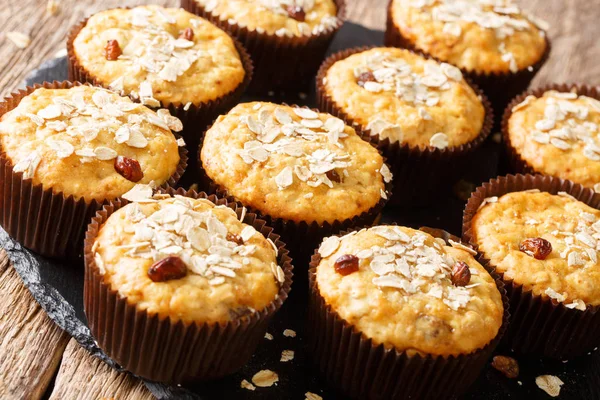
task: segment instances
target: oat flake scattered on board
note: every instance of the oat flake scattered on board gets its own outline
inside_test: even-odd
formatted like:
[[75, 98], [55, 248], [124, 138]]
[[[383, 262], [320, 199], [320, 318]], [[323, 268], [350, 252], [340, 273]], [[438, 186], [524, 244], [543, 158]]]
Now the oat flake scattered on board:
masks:
[[6, 37], [12, 42], [20, 49], [24, 49], [29, 46], [31, 40], [30, 36], [20, 32], [12, 31], [13, 32], [8, 32], [6, 33]]
[[296, 337], [296, 332], [293, 330], [289, 329], [285, 329], [283, 332], [283, 335], [287, 337]]
[[295, 354], [293, 350], [283, 350], [281, 354], [280, 362], [287, 362], [293, 360]]
[[46, 8], [47, 13], [53, 16], [57, 14], [59, 10], [59, 6], [60, 8], [58, 1], [54, 0], [48, 0]]
[[561, 386], [565, 383], [561, 379], [555, 376], [551, 375], [544, 375], [536, 377], [536, 382], [537, 386], [548, 394], [552, 397], [556, 397], [560, 395]]
[[310, 392], [306, 392], [305, 395], [305, 400], [323, 400], [323, 397], [317, 394]]
[[252, 391], [254, 391], [256, 388], [253, 384], [244, 379], [244, 380], [241, 381], [240, 386], [241, 388], [246, 389]]
[[261, 370], [252, 377], [252, 381], [256, 386], [261, 387], [269, 387], [278, 382], [278, 374], [270, 370]]

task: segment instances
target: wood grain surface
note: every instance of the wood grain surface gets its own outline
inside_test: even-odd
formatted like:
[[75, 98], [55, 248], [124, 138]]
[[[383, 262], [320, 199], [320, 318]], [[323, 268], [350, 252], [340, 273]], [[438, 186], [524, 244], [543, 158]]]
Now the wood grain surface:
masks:
[[81, 348], [75, 340], [71, 338], [65, 350], [54, 387], [49, 400], [92, 399], [106, 399], [125, 400], [129, 399], [144, 400], [154, 399], [152, 395], [140, 380], [127, 374], [118, 373], [100, 360], [90, 355], [87, 350]]
[[[49, 395], [51, 399], [146, 399], [152, 397], [141, 383], [128, 375], [116, 373], [81, 349], [51, 322], [24, 287], [15, 271], [9, 266], [5, 253], [0, 250], [0, 373], [0, 399], [37, 399]], [[56, 0], [60, 9], [53, 16], [46, 11], [47, 0], [1, 0], [0, 5], [0, 95], [5, 96], [20, 85], [25, 77], [42, 62], [65, 48], [65, 38], [70, 27], [78, 21], [98, 10], [119, 6], [131, 6], [144, 3], [178, 6], [179, 0], [157, 0], [151, 1], [129, 0]], [[523, 0], [519, 2], [523, 8], [549, 22], [553, 49], [550, 59], [536, 78], [533, 85], [540, 85], [549, 82], [579, 82], [600, 86], [600, 45], [596, 44], [599, 33], [600, 0]], [[348, 19], [372, 29], [384, 29], [386, 0], [348, 0]], [[24, 49], [20, 49], [7, 38], [6, 32], [22, 32], [31, 38], [31, 43]], [[47, 388], [58, 370], [54, 388]]]

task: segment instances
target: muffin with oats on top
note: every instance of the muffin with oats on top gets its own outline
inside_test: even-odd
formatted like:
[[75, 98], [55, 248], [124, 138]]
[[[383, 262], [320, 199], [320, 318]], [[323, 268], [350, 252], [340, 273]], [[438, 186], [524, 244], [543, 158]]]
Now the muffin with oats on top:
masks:
[[493, 114], [485, 96], [467, 82], [458, 68], [446, 63], [440, 63], [404, 49], [377, 47], [345, 50], [333, 55], [324, 62], [317, 77], [317, 90], [320, 107], [358, 127], [361, 134], [374, 137], [393, 168], [397, 184], [406, 190], [397, 191], [395, 200], [402, 202], [420, 202], [435, 195], [433, 190], [448, 186], [459, 176], [470, 157], [490, 133], [493, 121]]
[[227, 1], [211, 0], [181, 0], [182, 7], [209, 20], [239, 40], [249, 52], [255, 65], [255, 74], [249, 89], [253, 92], [264, 94], [274, 91], [307, 91], [309, 82], [314, 76], [333, 38], [342, 25], [345, 14], [345, 0], [231, 0]]
[[0, 145], [3, 177], [0, 181], [2, 186], [2, 225], [7, 232], [25, 246], [47, 256], [60, 257], [73, 257], [80, 254], [85, 225], [102, 203], [122, 196], [137, 184], [150, 184], [155, 187], [174, 185], [186, 167], [187, 153], [170, 130], [181, 131], [181, 122], [164, 109], [155, 112], [142, 105], [102, 88], [72, 85], [69, 81], [28, 88], [6, 99], [0, 109]]
[[499, 112], [503, 109], [510, 99], [527, 88], [530, 82], [547, 59], [550, 51], [550, 43], [545, 32], [548, 28], [546, 23], [524, 12], [511, 0], [391, 0], [389, 5], [385, 45], [403, 47], [418, 50], [439, 60], [457, 66], [477, 84], [483, 89]]
[[526, 92], [511, 102], [504, 114], [502, 128], [505, 146], [513, 168], [518, 172], [535, 172], [571, 180], [600, 192], [600, 142], [597, 137], [600, 132], [600, 95], [596, 88], [583, 85], [550, 85]]
[[463, 221], [463, 238], [478, 248], [481, 254], [501, 276], [506, 285], [511, 302], [511, 324], [505, 340], [516, 352], [536, 354], [556, 358], [565, 358], [580, 355], [600, 344], [600, 301], [598, 252], [600, 248], [600, 195], [573, 182], [543, 175], [510, 175], [490, 181], [475, 191], [467, 204]]
[[344, 392], [358, 398], [450, 398], [463, 392], [476, 379], [506, 328], [508, 314], [503, 303], [505, 297], [494, 279], [474, 257], [473, 250], [458, 243], [451, 246], [427, 233], [399, 226], [377, 226], [338, 237], [325, 238], [310, 263], [309, 338], [310, 347], [324, 376]]
[[202, 193], [180, 191], [144, 197], [122, 207], [120, 203], [112, 203], [95, 217], [89, 227], [85, 247], [86, 274], [85, 297], [85, 310], [92, 332], [108, 355], [132, 372], [148, 379], [171, 383], [188, 383], [217, 378], [233, 373], [246, 363], [265, 334], [269, 321], [288, 295], [291, 283], [291, 264], [284, 245], [265, 223], [232, 202]]
[[242, 103], [216, 121], [206, 132], [201, 150], [201, 161], [203, 172], [212, 190], [233, 196], [243, 204], [266, 218], [287, 243], [304, 243], [307, 239], [317, 241], [329, 232], [335, 232], [344, 227], [369, 225], [375, 219], [389, 195], [389, 183], [392, 176], [382, 157], [377, 150], [358, 136], [354, 130], [338, 118], [308, 109], [263, 102]]

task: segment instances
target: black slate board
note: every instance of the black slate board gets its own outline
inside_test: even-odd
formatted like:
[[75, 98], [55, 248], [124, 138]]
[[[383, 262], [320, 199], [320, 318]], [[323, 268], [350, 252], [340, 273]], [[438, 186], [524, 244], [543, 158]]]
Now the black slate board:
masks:
[[[344, 398], [318, 376], [305, 350], [304, 326], [307, 291], [306, 265], [295, 264], [295, 280], [291, 295], [274, 319], [269, 330], [275, 340], [263, 340], [249, 363], [233, 376], [191, 388], [170, 387], [157, 383], [145, 382], [150, 391], [159, 399], [303, 399], [306, 391], [317, 393], [327, 400]], [[13, 240], [0, 227], [0, 246], [6, 250], [15, 268], [36, 300], [54, 321], [76, 339], [83, 347], [115, 369], [122, 370], [119, 365], [106, 356], [97, 345], [86, 325], [83, 309], [83, 263], [66, 264], [47, 259], [25, 249]], [[488, 365], [464, 399], [546, 399], [550, 398], [535, 385], [535, 377], [544, 374], [558, 375], [565, 383], [559, 398], [567, 400], [600, 399], [600, 356], [595, 353], [565, 362], [518, 357], [521, 369], [519, 380], [508, 380]], [[450, 192], [447, 197], [430, 208], [401, 208], [387, 207], [384, 211], [382, 222], [392, 222], [413, 227], [428, 226], [444, 229], [459, 236], [464, 202]], [[371, 30], [357, 24], [347, 23], [340, 31], [330, 49], [330, 53], [350, 47], [383, 43], [383, 32]], [[465, 179], [477, 184], [499, 174], [499, 145], [490, 140], [481, 150], [476, 165]], [[67, 79], [66, 59], [62, 57], [45, 62], [27, 78], [26, 85], [48, 81]], [[261, 369], [271, 369], [279, 374], [279, 382], [271, 388], [258, 388], [253, 392], [240, 388], [241, 379], [249, 379]], [[314, 92], [304, 96], [276, 93], [265, 100], [314, 106]], [[279, 362], [281, 351], [286, 349], [295, 350], [295, 359], [286, 363]], [[296, 338], [283, 337], [283, 329], [293, 329], [298, 333]]]

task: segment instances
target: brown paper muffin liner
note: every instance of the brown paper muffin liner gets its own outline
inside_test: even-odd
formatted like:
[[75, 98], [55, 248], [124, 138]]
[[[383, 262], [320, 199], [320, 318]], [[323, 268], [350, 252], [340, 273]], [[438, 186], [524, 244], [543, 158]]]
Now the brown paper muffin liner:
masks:
[[254, 63], [254, 76], [250, 86], [249, 91], [256, 94], [266, 94], [271, 91], [287, 90], [302, 91], [308, 91], [311, 82], [333, 38], [344, 22], [346, 11], [345, 0], [334, 0], [337, 7], [338, 24], [321, 33], [304, 35], [299, 37], [293, 36], [280, 36], [273, 34], [261, 33], [239, 25], [234, 20], [222, 20], [217, 16], [208, 11], [195, 0], [181, 0], [181, 7], [188, 11], [207, 19], [239, 40], [248, 51]]
[[[271, 319], [287, 298], [291, 288], [293, 267], [285, 245], [265, 222], [252, 213], [246, 213], [242, 221], [250, 225], [274, 242], [278, 250], [278, 262], [285, 274], [285, 279], [276, 298], [265, 308], [224, 323], [185, 323], [145, 311], [122, 296], [104, 280], [94, 260], [92, 248], [99, 231], [111, 214], [129, 202], [121, 199], [106, 204], [91, 221], [86, 234], [84, 256], [85, 266], [84, 305], [89, 326], [100, 347], [113, 359], [126, 369], [137, 375], [150, 380], [174, 384], [187, 384], [222, 377], [233, 373], [246, 364], [264, 335]], [[226, 205], [242, 217], [243, 207], [227, 199], [181, 189], [168, 189], [167, 194], [207, 199], [218, 205]]]
[[[509, 319], [508, 302], [503, 282], [499, 278], [487, 265], [483, 265], [494, 279], [502, 297], [504, 309], [503, 320], [497, 336], [485, 346], [471, 353], [448, 357], [418, 354], [410, 355], [406, 352], [374, 342], [345, 320], [327, 303], [320, 293], [316, 278], [316, 271], [321, 259], [317, 248], [312, 257], [309, 269], [309, 285], [310, 289], [308, 311], [308, 346], [314, 362], [325, 379], [349, 397], [364, 399], [448, 399], [464, 393], [477, 378], [492, 354], [507, 328]], [[431, 235], [447, 240], [454, 237], [443, 230], [420, 228]]]
[[[414, 147], [397, 141], [392, 142], [389, 138], [382, 139], [363, 126], [343, 111], [327, 92], [324, 82], [327, 72], [333, 64], [354, 54], [363, 52], [378, 46], [347, 49], [334, 54], [327, 58], [320, 67], [316, 80], [317, 100], [319, 109], [343, 119], [346, 123], [354, 128], [365, 140], [369, 138], [374, 145], [381, 150], [391, 167], [394, 177], [394, 184], [397, 189], [390, 203], [396, 205], [423, 205], [437, 200], [439, 196], [449, 191], [453, 183], [460, 178], [465, 169], [469, 165], [476, 150], [480, 147], [491, 132], [494, 124], [494, 113], [486, 96], [473, 84], [465, 77], [466, 81], [480, 98], [485, 111], [484, 121], [479, 135], [471, 141], [463, 145], [444, 149]], [[431, 57], [409, 49], [413, 53], [432, 59]]]
[[[237, 88], [217, 99], [197, 104], [193, 103], [186, 108], [186, 104], [180, 104], [161, 102], [161, 107], [169, 110], [171, 114], [182, 121], [184, 128], [180, 133], [190, 150], [190, 171], [195, 170], [195, 163], [197, 158], [195, 153], [203, 130], [218, 116], [225, 113], [238, 103], [252, 79], [254, 69], [250, 57], [245, 49], [236, 39], [232, 37], [246, 73], [243, 81]], [[68, 76], [71, 81], [88, 82], [108, 89], [110, 82], [103, 82], [96, 78], [82, 66], [76, 56], [73, 43], [78, 34], [85, 26], [89, 18], [88, 17], [71, 28], [67, 38], [67, 50]], [[132, 98], [135, 101], [140, 101]]]
[[518, 149], [514, 147], [510, 140], [509, 133], [509, 121], [512, 114], [512, 109], [519, 104], [524, 101], [527, 96], [532, 95], [539, 98], [546, 92], [553, 90], [560, 92], [570, 92], [574, 91], [579, 95], [583, 95], [600, 100], [600, 87], [596, 87], [580, 84], [569, 83], [571, 84], [550, 84], [537, 88], [529, 90], [521, 94], [512, 100], [506, 108], [502, 117], [501, 126], [503, 141], [505, 147], [509, 165], [513, 172], [520, 173], [536, 173], [545, 174], [545, 171], [537, 171], [526, 161], [521, 156]]
[[[22, 172], [14, 172], [12, 162], [0, 144], [0, 224], [10, 236], [27, 248], [47, 257], [74, 259], [81, 256], [83, 239], [88, 222], [104, 202], [94, 200], [88, 202], [84, 197], [77, 199], [73, 195], [67, 196], [60, 192], [56, 193], [51, 189], [40, 184], [34, 185], [32, 179], [24, 179]], [[54, 81], [27, 87], [11, 94], [0, 105], [0, 117], [17, 107], [21, 100], [38, 88], [62, 89], [80, 85], [82, 83], [65, 81], [61, 82]], [[179, 147], [180, 162], [174, 174], [163, 184], [164, 188], [174, 186], [186, 169], [188, 157], [186, 147]]]
[[[375, 223], [388, 200], [392, 195], [393, 187], [392, 182], [385, 184], [385, 191], [388, 199], [381, 198], [379, 202], [370, 209], [361, 214], [345, 220], [337, 220], [331, 223], [327, 222], [320, 224], [316, 222], [298, 222], [282, 218], [273, 217], [252, 207], [248, 206], [231, 194], [228, 190], [211, 179], [206, 172], [200, 159], [201, 150], [199, 150], [197, 163], [201, 189], [208, 193], [228, 198], [246, 206], [250, 211], [256, 214], [277, 232], [287, 244], [293, 258], [298, 261], [297, 265], [309, 262], [313, 250], [324, 237], [335, 234], [339, 231], [370, 226]], [[315, 108], [311, 110], [318, 112], [322, 112]], [[200, 144], [201, 149], [205, 133]], [[375, 146], [369, 139], [365, 140]], [[384, 156], [384, 163], [387, 161]]]
[[[600, 345], [600, 307], [588, 305], [585, 311], [566, 308], [563, 303], [558, 303], [545, 296], [533, 294], [531, 290], [498, 272], [506, 287], [510, 301], [511, 323], [504, 342], [518, 353], [531, 354], [554, 358], [564, 358], [580, 355]], [[600, 194], [596, 194], [591, 190], [570, 181], [543, 175], [519, 175], [506, 176], [491, 180], [479, 187], [472, 194], [464, 211], [463, 224], [463, 241], [468, 242], [477, 250], [476, 243], [472, 229], [472, 221], [484, 199], [494, 196], [500, 196], [512, 192], [536, 189], [554, 194], [563, 191], [594, 208], [600, 208]], [[489, 262], [481, 252], [479, 262]]]
[[[536, 63], [529, 67], [516, 72], [500, 73], [486, 73], [460, 68], [464, 75], [481, 88], [488, 97], [498, 118], [510, 100], [517, 95], [527, 89], [530, 83], [538, 72], [548, 59], [551, 51], [551, 43], [546, 31], [545, 34], [546, 48], [540, 59]], [[400, 31], [393, 21], [391, 10], [393, 0], [389, 0], [388, 6], [385, 37], [384, 41], [387, 46], [392, 46], [406, 48], [427, 54], [422, 49], [418, 49], [408, 38], [403, 37]]]

